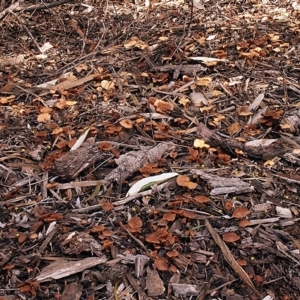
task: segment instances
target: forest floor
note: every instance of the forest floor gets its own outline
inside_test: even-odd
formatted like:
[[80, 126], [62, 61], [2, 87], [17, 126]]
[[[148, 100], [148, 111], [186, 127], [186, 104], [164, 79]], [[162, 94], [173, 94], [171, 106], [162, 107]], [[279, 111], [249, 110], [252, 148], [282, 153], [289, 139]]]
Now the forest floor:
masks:
[[32, 0], [22, 2], [1, 1], [0, 14], [0, 294], [0, 300], [25, 299], [198, 299], [250, 300], [259, 299], [300, 299], [300, 176], [298, 171], [300, 166], [300, 2], [259, 0], [230, 1], [158, 1], [148, 4], [125, 1], [47, 1]]

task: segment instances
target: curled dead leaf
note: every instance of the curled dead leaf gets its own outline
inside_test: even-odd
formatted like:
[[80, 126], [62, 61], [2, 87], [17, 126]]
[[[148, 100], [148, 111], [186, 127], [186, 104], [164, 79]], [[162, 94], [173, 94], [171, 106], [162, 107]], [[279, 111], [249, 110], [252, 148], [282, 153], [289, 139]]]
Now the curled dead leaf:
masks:
[[197, 183], [191, 182], [189, 177], [184, 175], [179, 175], [176, 180], [176, 181], [179, 186], [186, 187], [189, 189], [195, 189], [197, 187]]
[[250, 221], [245, 219], [244, 219], [240, 221], [239, 224], [240, 227], [245, 227], [250, 225]]
[[169, 269], [168, 263], [167, 259], [166, 259], [162, 257], [158, 257], [160, 258], [156, 258], [154, 262], [154, 266], [157, 270], [162, 271], [168, 271]]
[[242, 206], [238, 207], [234, 210], [232, 217], [233, 216], [234, 218], [241, 219], [248, 215], [250, 212], [246, 207]]
[[176, 217], [176, 214], [174, 213], [166, 213], [165, 215], [164, 213], [163, 220], [170, 221], [174, 221]]
[[242, 259], [238, 259], [236, 260], [239, 265], [242, 266], [246, 266], [247, 265], [247, 261], [246, 261]]
[[194, 198], [194, 200], [198, 203], [205, 203], [210, 202], [210, 200], [207, 196], [201, 195], [196, 195]]
[[171, 258], [174, 257], [178, 256], [179, 253], [177, 252], [179, 251], [173, 250], [169, 251], [166, 253], [167, 256]]
[[143, 224], [141, 218], [136, 216], [137, 217], [133, 217], [129, 220], [128, 225], [131, 226], [129, 227], [133, 229], [137, 228], [141, 228]]
[[167, 101], [162, 101], [164, 100], [157, 99], [154, 103], [154, 107], [155, 107], [157, 112], [159, 113], [163, 113], [163, 114], [167, 112], [168, 111], [173, 111], [174, 107], [175, 106], [171, 103]]
[[222, 235], [224, 241], [227, 242], [231, 243], [240, 240], [240, 236], [239, 236], [233, 232], [227, 232]]
[[133, 124], [131, 120], [127, 119], [124, 119], [120, 121], [119, 124], [123, 127], [127, 129], [129, 129], [133, 128]]

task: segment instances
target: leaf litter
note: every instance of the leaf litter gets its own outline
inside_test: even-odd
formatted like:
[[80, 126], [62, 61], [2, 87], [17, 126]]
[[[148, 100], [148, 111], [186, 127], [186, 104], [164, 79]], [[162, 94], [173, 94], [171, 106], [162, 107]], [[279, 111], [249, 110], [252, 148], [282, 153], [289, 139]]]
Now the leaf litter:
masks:
[[299, 266], [300, 262], [299, 191], [299, 96], [300, 92], [299, 25], [300, 4], [296, 1], [273, 2], [269, 1], [154, 1], [146, 3], [125, 1], [31, 1], [24, 2], [5, 1], [0, 6], [1, 37], [0, 78], [0, 265], [0, 299], [265, 299], [298, 299], [300, 294]]

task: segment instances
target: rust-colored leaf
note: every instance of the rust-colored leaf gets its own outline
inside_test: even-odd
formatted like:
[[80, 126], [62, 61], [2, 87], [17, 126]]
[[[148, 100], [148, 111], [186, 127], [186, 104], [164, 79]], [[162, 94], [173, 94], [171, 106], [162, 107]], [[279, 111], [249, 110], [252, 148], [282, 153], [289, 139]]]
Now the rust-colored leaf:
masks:
[[236, 122], [232, 124], [228, 127], [227, 131], [228, 129], [228, 132], [231, 136], [238, 132], [241, 128], [241, 125], [237, 122]]
[[28, 281], [26, 282], [19, 287], [19, 291], [24, 293], [28, 293], [29, 295], [34, 296], [36, 295], [36, 290], [39, 286], [39, 283], [36, 281]]
[[250, 212], [246, 207], [242, 206], [238, 207], [234, 210], [232, 217], [233, 216], [234, 218], [241, 219], [248, 215]]
[[133, 124], [131, 120], [127, 119], [124, 119], [119, 122], [121, 126], [127, 129], [129, 129], [133, 128]]
[[178, 270], [176, 266], [172, 265], [169, 267], [169, 270], [174, 273], [177, 273]]
[[205, 203], [210, 202], [210, 200], [207, 196], [203, 195], [196, 195], [193, 199], [198, 203]]
[[108, 230], [104, 230], [103, 233], [103, 235], [106, 237], [110, 237], [112, 235], [112, 231], [107, 229]]
[[230, 211], [232, 208], [234, 203], [235, 202], [231, 200], [226, 202], [224, 208], [227, 210], [225, 211]]
[[102, 201], [100, 205], [101, 205], [102, 209], [105, 211], [109, 211], [114, 209], [114, 205], [110, 202], [106, 201]]
[[179, 253], [177, 252], [179, 251], [173, 250], [169, 251], [166, 253], [167, 256], [171, 258], [174, 257], [178, 256]]
[[239, 224], [240, 227], [245, 227], [250, 225], [250, 221], [245, 219], [244, 219], [240, 221]]
[[167, 271], [169, 270], [168, 261], [164, 258], [162, 257], [158, 257], [160, 258], [156, 258], [154, 262], [154, 266], [157, 270], [162, 271]]
[[187, 187], [189, 189], [195, 189], [197, 186], [197, 184], [193, 182], [191, 182], [189, 177], [184, 175], [179, 175], [178, 177], [177, 175], [176, 181], [179, 186]]
[[165, 215], [164, 213], [163, 220], [170, 221], [174, 221], [176, 217], [176, 214], [174, 213], [166, 213]]
[[181, 215], [187, 218], [191, 219], [195, 219], [196, 218], [196, 214], [194, 212], [190, 211], [188, 211], [184, 210]]
[[260, 284], [264, 282], [264, 278], [260, 275], [255, 275], [253, 278], [254, 281], [258, 284]]
[[154, 107], [155, 107], [157, 112], [159, 113], [163, 113], [163, 114], [169, 111], [173, 111], [174, 107], [173, 104], [167, 101], [162, 100], [158, 99], [154, 102]]
[[107, 249], [112, 245], [113, 245], [113, 241], [105, 240], [104, 239], [101, 249], [103, 251]]
[[18, 236], [18, 243], [22, 244], [23, 243], [26, 241], [27, 237], [28, 236], [24, 233], [20, 233]]
[[242, 266], [246, 266], [247, 265], [247, 261], [246, 261], [242, 259], [238, 259], [236, 260], [239, 265]]
[[95, 233], [100, 232], [102, 232], [105, 228], [103, 224], [100, 224], [96, 226], [91, 229], [91, 232]]
[[179, 175], [176, 179], [177, 184], [180, 186], [186, 186], [190, 180], [188, 176], [183, 175]]
[[111, 150], [113, 147], [114, 146], [110, 143], [105, 141], [101, 142], [98, 144], [98, 147], [100, 150], [107, 151]]
[[132, 230], [133, 229], [141, 228], [143, 224], [141, 218], [136, 216], [134, 217], [133, 217], [129, 220], [128, 224]]
[[224, 241], [227, 242], [235, 242], [239, 240], [240, 238], [240, 236], [239, 236], [233, 232], [226, 232], [228, 233], [224, 233], [223, 236], [222, 235]]

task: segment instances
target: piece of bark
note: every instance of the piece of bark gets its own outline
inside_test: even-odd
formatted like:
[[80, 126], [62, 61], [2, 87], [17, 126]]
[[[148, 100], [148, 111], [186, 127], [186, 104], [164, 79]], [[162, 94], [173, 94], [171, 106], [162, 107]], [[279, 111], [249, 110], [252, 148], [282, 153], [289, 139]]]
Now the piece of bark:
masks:
[[203, 123], [200, 123], [197, 131], [197, 135], [203, 138], [203, 140], [211, 146], [214, 147], [220, 146], [227, 151], [235, 154], [234, 149], [242, 150], [248, 157], [253, 158], [267, 160], [271, 159], [277, 156], [282, 156], [286, 153], [291, 151], [291, 149], [283, 144], [280, 138], [276, 142], [267, 146], [251, 147], [247, 146], [243, 143], [238, 141], [233, 138], [224, 138], [220, 136], [215, 132], [206, 127]]
[[69, 283], [71, 284], [67, 284], [60, 298], [60, 300], [79, 300], [81, 296], [83, 287], [82, 286], [81, 284], [73, 283]]
[[81, 172], [92, 165], [97, 161], [98, 161], [103, 157], [98, 147], [95, 142], [94, 138], [89, 138], [76, 150], [68, 152], [64, 155], [55, 161], [52, 171], [56, 173], [54, 174], [61, 176], [62, 178], [75, 179], [79, 174]]
[[125, 265], [120, 263], [114, 264], [116, 265], [111, 266], [100, 274], [100, 275], [97, 276], [99, 281], [102, 283], [106, 283], [109, 281], [115, 282], [115, 281], [123, 276], [128, 270], [128, 266]]
[[190, 172], [200, 176], [200, 178], [208, 182], [212, 189], [211, 190], [210, 195], [212, 195], [231, 194], [229, 193], [236, 194], [245, 193], [254, 191], [254, 187], [248, 183], [241, 180], [242, 179], [236, 178], [229, 178], [217, 176], [203, 170], [194, 169]]
[[172, 65], [158, 66], [154, 66], [151, 70], [163, 72], [166, 72], [173, 71], [173, 79], [177, 79], [180, 73], [184, 74], [185, 75], [195, 76], [199, 71], [205, 71], [208, 69], [199, 64], [186, 64], [184, 65]]
[[130, 274], [131, 273], [127, 273], [126, 276], [126, 277], [132, 286], [137, 292], [139, 296], [139, 299], [148, 300], [152, 299], [148, 297], [140, 285], [138, 285], [136, 281]]
[[147, 268], [147, 275], [146, 279], [147, 293], [149, 297], [155, 297], [159, 296], [163, 294], [165, 290], [164, 284], [162, 280], [159, 276], [158, 272], [154, 269], [155, 270], [151, 270], [150, 268]]
[[44, 282], [63, 278], [93, 267], [97, 265], [105, 263], [107, 259], [104, 255], [101, 257], [92, 257], [86, 258], [80, 261], [69, 261], [61, 259], [52, 263], [48, 266], [44, 268], [41, 272], [35, 279], [40, 282]]
[[142, 167], [147, 163], [154, 163], [157, 159], [162, 157], [165, 153], [173, 150], [175, 146], [173, 143], [169, 142], [170, 143], [161, 143], [149, 149], [142, 150], [138, 151], [131, 151], [121, 156], [117, 159], [115, 161], [119, 166], [106, 176], [104, 180], [109, 183], [116, 182], [120, 182], [127, 178]]
[[260, 294], [256, 289], [249, 277], [247, 273], [244, 270], [237, 262], [234, 257], [225, 243], [219, 236], [216, 232], [211, 225], [208, 220], [205, 220], [205, 225], [215, 242], [220, 248], [225, 258], [228, 263], [239, 276], [243, 281], [252, 291], [255, 295], [261, 299], [261, 295]]
[[198, 285], [186, 284], [172, 283], [172, 288], [175, 295], [176, 296], [179, 298], [179, 296], [188, 297], [192, 296], [196, 296], [199, 294], [200, 290]]
[[69, 255], [78, 255], [82, 253], [90, 253], [100, 257], [103, 255], [101, 250], [101, 246], [89, 233], [85, 232], [74, 232], [73, 236], [69, 233], [68, 233], [64, 235], [59, 239], [61, 247], [63, 253]]

